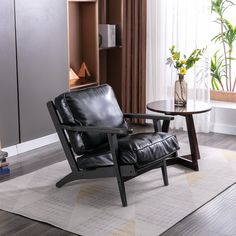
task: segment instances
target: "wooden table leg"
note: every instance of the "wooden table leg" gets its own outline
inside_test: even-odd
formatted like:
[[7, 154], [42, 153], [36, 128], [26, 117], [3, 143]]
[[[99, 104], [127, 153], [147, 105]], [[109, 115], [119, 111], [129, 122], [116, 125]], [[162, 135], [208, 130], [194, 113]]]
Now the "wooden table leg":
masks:
[[164, 120], [162, 126], [162, 132], [164, 132], [168, 133], [169, 130], [170, 120]]
[[198, 165], [198, 159], [200, 159], [200, 155], [199, 148], [198, 144], [197, 137], [194, 124], [193, 116], [191, 114], [186, 116], [186, 120], [188, 135], [190, 147], [191, 153], [191, 157], [194, 169], [198, 171], [199, 170]]
[[200, 155], [198, 143], [195, 129], [193, 117], [191, 114], [185, 116], [186, 120], [188, 136], [191, 153], [190, 155], [182, 156], [177, 156], [173, 158], [173, 157], [167, 160], [167, 164], [170, 165], [176, 164], [180, 164], [187, 167], [197, 171], [199, 170], [198, 163], [198, 159], [200, 159]]

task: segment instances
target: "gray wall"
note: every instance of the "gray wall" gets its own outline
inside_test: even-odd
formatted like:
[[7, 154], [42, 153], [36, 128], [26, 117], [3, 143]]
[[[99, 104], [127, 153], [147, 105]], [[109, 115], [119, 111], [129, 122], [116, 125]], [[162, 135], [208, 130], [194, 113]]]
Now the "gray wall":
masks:
[[68, 90], [68, 55], [67, 32], [67, 0], [42, 0], [38, 1], [26, 0], [16, 0], [16, 24], [17, 40], [19, 93], [20, 109], [20, 126], [21, 142], [23, 142], [44, 136], [55, 132], [54, 128], [51, 122], [46, 106], [46, 102], [54, 98], [61, 93]]
[[14, 0], [0, 0], [0, 138], [3, 147], [10, 146], [15, 144], [19, 142], [18, 123], [17, 93], [16, 63], [15, 44], [15, 37], [14, 14]]
[[[10, 146], [22, 142], [38, 138], [55, 132], [46, 107], [46, 102], [53, 99], [59, 94], [68, 90], [68, 54], [67, 31], [67, 0], [41, 0], [37, 1], [31, 0], [15, 0], [15, 9], [14, 6], [14, 0], [0, 0], [0, 138], [4, 147]], [[16, 20], [14, 17], [14, 9], [16, 14]]]

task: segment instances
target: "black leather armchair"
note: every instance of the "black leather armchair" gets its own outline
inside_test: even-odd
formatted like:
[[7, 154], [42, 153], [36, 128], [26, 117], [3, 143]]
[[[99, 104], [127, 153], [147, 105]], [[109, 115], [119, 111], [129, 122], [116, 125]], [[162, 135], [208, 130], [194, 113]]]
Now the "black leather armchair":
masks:
[[[110, 177], [116, 177], [117, 179], [123, 206], [127, 206], [127, 203], [124, 183], [129, 180], [143, 173], [156, 168], [161, 167], [165, 186], [168, 185], [168, 180], [165, 159], [176, 153], [179, 148], [178, 142], [175, 136], [162, 132], [157, 131], [161, 131], [160, 120], [164, 120], [164, 129], [167, 130], [170, 121], [174, 117], [143, 114], [123, 114], [121, 111], [111, 87], [107, 85], [102, 85], [97, 87], [89, 88], [78, 91], [65, 93], [59, 96], [55, 100], [55, 104], [51, 101], [47, 103], [48, 108], [55, 127], [58, 134], [71, 169], [71, 173], [66, 176], [56, 184], [58, 188], [69, 182], [80, 179], [88, 179]], [[129, 129], [126, 118], [152, 119], [154, 124], [154, 133], [144, 133], [132, 134], [132, 130]]]

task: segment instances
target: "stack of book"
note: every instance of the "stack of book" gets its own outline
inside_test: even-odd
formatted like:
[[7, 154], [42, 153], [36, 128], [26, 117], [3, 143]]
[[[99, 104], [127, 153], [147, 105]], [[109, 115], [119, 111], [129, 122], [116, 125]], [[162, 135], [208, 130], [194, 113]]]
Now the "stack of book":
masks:
[[6, 152], [4, 152], [0, 150], [0, 176], [3, 175], [9, 174], [10, 173], [9, 164], [6, 159], [6, 158], [8, 155], [8, 153]]

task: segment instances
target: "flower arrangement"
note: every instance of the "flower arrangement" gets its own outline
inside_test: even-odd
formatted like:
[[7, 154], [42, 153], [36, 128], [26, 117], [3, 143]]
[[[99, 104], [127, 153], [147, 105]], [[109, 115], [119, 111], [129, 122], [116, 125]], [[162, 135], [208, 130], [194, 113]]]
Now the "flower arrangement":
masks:
[[203, 49], [196, 49], [192, 52], [188, 58], [187, 58], [185, 54], [182, 57], [181, 53], [175, 50], [175, 46], [174, 45], [169, 49], [171, 54], [172, 55], [168, 58], [167, 59], [167, 63], [165, 64], [172, 66], [177, 69], [179, 75], [185, 75], [187, 72], [187, 70], [194, 66], [197, 61], [200, 60], [201, 57], [205, 50], [205, 48]]

